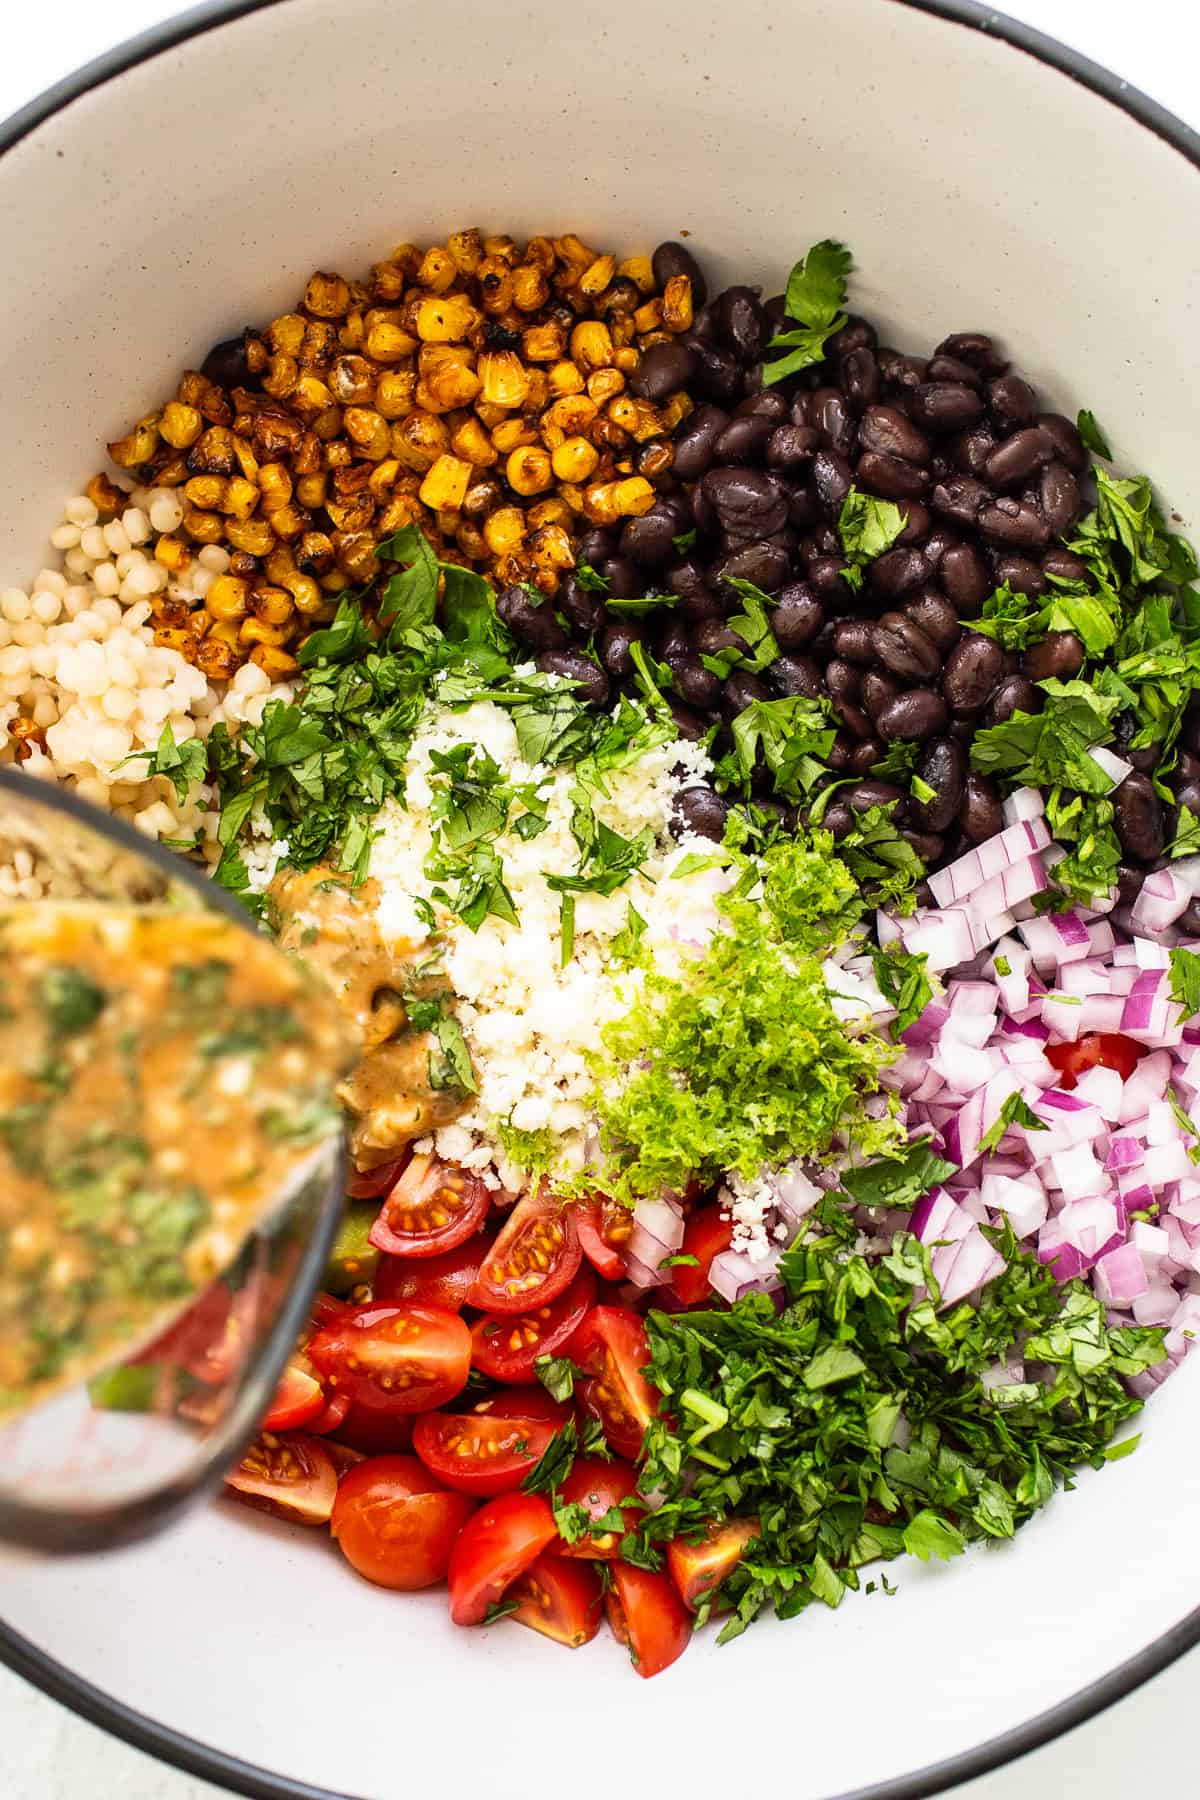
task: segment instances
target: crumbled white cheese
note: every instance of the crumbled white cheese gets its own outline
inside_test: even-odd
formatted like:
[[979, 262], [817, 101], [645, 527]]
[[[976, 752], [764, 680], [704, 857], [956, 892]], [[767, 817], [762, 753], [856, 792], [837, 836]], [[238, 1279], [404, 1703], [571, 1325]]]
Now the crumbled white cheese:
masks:
[[[766, 1171], [760, 1171], [749, 1180], [734, 1173], [728, 1175], [719, 1195], [722, 1211], [731, 1219], [733, 1227], [731, 1250], [746, 1256], [753, 1264], [765, 1261], [772, 1251], [771, 1236], [783, 1241], [775, 1228], [767, 1235], [777, 1208], [777, 1193], [772, 1179]], [[782, 1237], [788, 1235], [785, 1226]]]

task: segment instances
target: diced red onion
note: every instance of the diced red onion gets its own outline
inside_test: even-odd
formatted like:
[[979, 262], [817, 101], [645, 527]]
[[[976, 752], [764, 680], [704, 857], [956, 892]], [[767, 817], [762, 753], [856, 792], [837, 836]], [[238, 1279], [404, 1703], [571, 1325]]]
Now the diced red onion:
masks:
[[1088, 750], [1087, 755], [1105, 775], [1109, 782], [1109, 791], [1122, 783], [1132, 771], [1134, 766], [1103, 746], [1095, 746]]
[[712, 1261], [709, 1273], [710, 1284], [719, 1295], [731, 1304], [750, 1293], [769, 1293], [777, 1291], [782, 1285], [776, 1269], [782, 1251], [781, 1247], [769, 1252], [767, 1257], [759, 1261], [753, 1261], [742, 1253], [729, 1250], [720, 1253]]

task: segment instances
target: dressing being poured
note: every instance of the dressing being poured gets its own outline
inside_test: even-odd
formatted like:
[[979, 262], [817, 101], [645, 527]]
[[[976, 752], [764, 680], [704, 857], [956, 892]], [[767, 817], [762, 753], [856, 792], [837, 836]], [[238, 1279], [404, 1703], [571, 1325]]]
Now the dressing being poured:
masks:
[[15, 907], [0, 914], [0, 1417], [19, 1412], [135, 1352], [229, 1264], [250, 1229], [294, 1185], [341, 1123], [334, 1090], [352, 1062], [354, 1045], [334, 995], [302, 963], [218, 914], [83, 903]]

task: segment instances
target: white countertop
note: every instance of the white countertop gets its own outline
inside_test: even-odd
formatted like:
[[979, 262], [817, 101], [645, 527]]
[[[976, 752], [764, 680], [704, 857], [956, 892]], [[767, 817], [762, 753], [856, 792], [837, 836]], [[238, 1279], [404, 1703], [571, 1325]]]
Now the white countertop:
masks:
[[[1132, 1800], [1148, 1792], [1151, 1784], [1185, 1795], [1200, 1788], [1200, 1734], [1192, 1730], [1192, 1708], [1200, 1681], [1199, 1649], [1100, 1718], [1013, 1766], [956, 1790], [961, 1800], [1071, 1800], [1086, 1793], [1088, 1800]], [[219, 1790], [157, 1764], [89, 1726], [0, 1668], [0, 1792], [5, 1800], [210, 1800]], [[1200, 16], [1178, 0], [1009, 0], [1008, 11], [1106, 64], [1192, 123], [1200, 123]], [[34, 7], [12, 0], [5, 10], [5, 57], [0, 66], [0, 119], [47, 86], [112, 44], [181, 9], [167, 0], [38, 0]]]

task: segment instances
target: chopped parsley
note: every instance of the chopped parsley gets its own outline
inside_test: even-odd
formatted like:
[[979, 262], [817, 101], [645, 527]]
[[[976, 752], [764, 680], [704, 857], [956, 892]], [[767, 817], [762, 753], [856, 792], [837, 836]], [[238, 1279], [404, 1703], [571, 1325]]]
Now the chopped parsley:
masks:
[[1170, 950], [1170, 995], [1172, 1000], [1183, 1005], [1188, 1017], [1200, 1011], [1200, 954], [1178, 946]]
[[916, 1021], [932, 997], [934, 991], [927, 974], [927, 957], [923, 954], [912, 954], [893, 946], [871, 951], [876, 982], [886, 1001], [896, 1009], [896, 1017], [892, 1024], [892, 1036], [897, 1038]]
[[1080, 409], [1077, 416], [1077, 429], [1084, 446], [1094, 454], [1098, 454], [1107, 460], [1112, 460], [1112, 452], [1105, 434], [1091, 411], [1087, 409]]
[[724, 680], [735, 666], [750, 674], [758, 674], [777, 658], [779, 651], [768, 620], [767, 609], [771, 603], [770, 597], [754, 584], [742, 578], [729, 576], [723, 584], [733, 589], [742, 597], [744, 611], [728, 617], [726, 627], [743, 641], [745, 649], [734, 646], [724, 649], [713, 655], [703, 654], [700, 659], [706, 669]]
[[980, 1140], [980, 1153], [986, 1154], [996, 1150], [1011, 1126], [1019, 1126], [1027, 1130], [1043, 1131], [1048, 1129], [1047, 1124], [1034, 1113], [1019, 1093], [1014, 1093], [1004, 1101], [997, 1119]]
[[168, 720], [164, 725], [154, 752], [136, 751], [122, 759], [122, 765], [132, 761], [143, 762], [145, 780], [157, 775], [165, 776], [171, 783], [180, 806], [186, 803], [190, 786], [206, 779], [208, 764], [208, 753], [204, 740], [192, 737], [177, 745], [171, 724]]
[[842, 571], [845, 580], [855, 591], [862, 588], [865, 568], [893, 545], [905, 527], [907, 516], [893, 503], [863, 492], [851, 485], [840, 510], [838, 529], [847, 562]]

